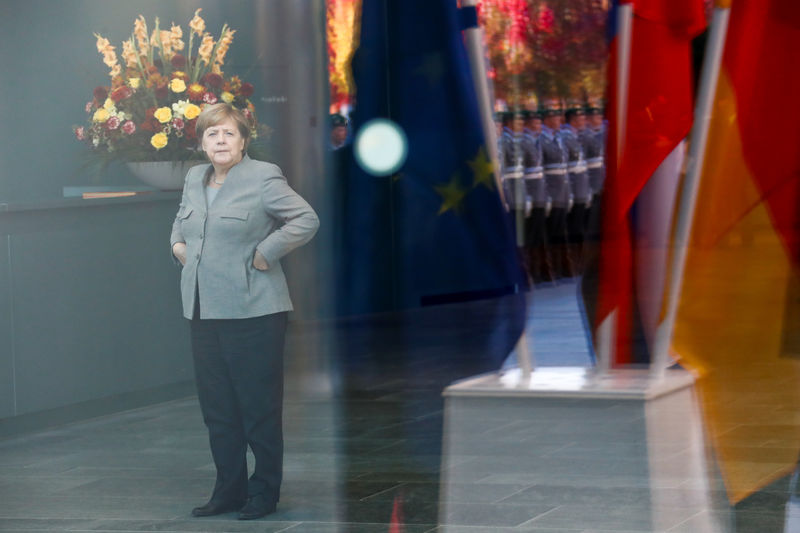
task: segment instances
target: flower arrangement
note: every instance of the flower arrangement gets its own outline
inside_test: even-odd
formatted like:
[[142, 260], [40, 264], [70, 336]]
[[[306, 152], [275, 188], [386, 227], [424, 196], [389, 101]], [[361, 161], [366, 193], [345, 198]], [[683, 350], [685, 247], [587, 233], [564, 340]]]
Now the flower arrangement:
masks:
[[[205, 105], [223, 101], [240, 108], [251, 121], [253, 138], [257, 137], [257, 123], [253, 105], [248, 99], [254, 92], [254, 85], [242, 81], [238, 76], [226, 77], [221, 69], [236, 32], [225, 24], [217, 41], [206, 29], [205, 21], [199, 15], [201, 9], [197, 9], [189, 24], [189, 42], [186, 48], [181, 27], [173, 23], [169, 30], [162, 30], [156, 17], [154, 30], [149, 34], [145, 19], [141, 14], [135, 22], [132, 36], [122, 43], [122, 64], [118, 58], [116, 48], [105, 38], [95, 33], [97, 50], [110, 70], [111, 84], [95, 87], [92, 100], [85, 105], [89, 125], [73, 127], [77, 139], [88, 144], [93, 154], [98, 156], [106, 163], [116, 159], [124, 161], [178, 161], [204, 158], [197, 147], [196, 120]], [[193, 50], [195, 36], [198, 41], [197, 50]]]

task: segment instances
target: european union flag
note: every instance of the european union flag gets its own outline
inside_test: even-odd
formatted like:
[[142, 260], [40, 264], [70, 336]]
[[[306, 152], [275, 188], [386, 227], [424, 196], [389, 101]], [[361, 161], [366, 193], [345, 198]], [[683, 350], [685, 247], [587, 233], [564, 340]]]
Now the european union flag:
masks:
[[376, 118], [391, 119], [403, 129], [409, 142], [406, 163], [391, 177], [375, 177], [357, 166], [350, 152], [340, 154], [348, 160], [344, 200], [344, 263], [340, 278], [344, 288], [345, 312], [356, 313], [407, 309], [429, 305], [473, 300], [517, 294], [508, 299], [514, 318], [512, 330], [518, 338], [524, 321], [524, 300], [519, 291], [526, 287], [511, 228], [497, 192], [462, 34], [462, 15], [452, 0], [364, 0], [361, 19], [360, 43], [352, 62], [356, 88], [355, 107], [351, 122], [356, 135], [365, 123]]

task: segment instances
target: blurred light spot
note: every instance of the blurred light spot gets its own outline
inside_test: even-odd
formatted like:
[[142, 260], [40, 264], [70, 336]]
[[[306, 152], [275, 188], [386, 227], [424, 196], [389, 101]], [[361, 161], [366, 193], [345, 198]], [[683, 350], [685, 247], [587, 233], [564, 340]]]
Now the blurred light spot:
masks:
[[360, 129], [355, 138], [354, 147], [355, 159], [364, 171], [375, 176], [386, 176], [394, 173], [402, 166], [406, 159], [408, 150], [407, 138], [401, 127], [394, 122], [386, 119], [375, 119], [368, 122]]

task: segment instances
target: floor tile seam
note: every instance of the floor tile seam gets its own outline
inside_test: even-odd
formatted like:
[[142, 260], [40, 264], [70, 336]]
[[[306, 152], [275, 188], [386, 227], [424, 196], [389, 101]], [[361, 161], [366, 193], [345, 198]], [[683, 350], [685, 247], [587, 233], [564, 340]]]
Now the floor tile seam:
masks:
[[396, 489], [399, 489], [409, 484], [409, 482], [400, 482], [388, 488], [375, 493], [363, 498], [361, 498], [357, 501], [368, 503], [371, 499], [380, 495]]
[[560, 505], [557, 505], [552, 508], [526, 521], [521, 523], [513, 527], [516, 529], [521, 529], [529, 525], [535, 525], [536, 521], [559, 509], [564, 506]]
[[678, 531], [681, 526], [687, 523], [696, 517], [701, 515], [709, 510], [703, 509], [688, 517], [680, 523], [676, 524], [665, 531], [665, 533], [672, 531]]
[[525, 486], [517, 491], [504, 497], [499, 499], [492, 502], [492, 504], [502, 504], [504, 500], [509, 499], [527, 490], [531, 489], [535, 487], [540, 486], [537, 482], [536, 484], [532, 484]]
[[574, 447], [577, 443], [574, 441], [565, 444], [555, 449], [541, 454], [534, 457], [541, 458], [552, 458], [559, 459], [559, 453], [563, 453], [565, 451], [569, 451], [569, 448]]

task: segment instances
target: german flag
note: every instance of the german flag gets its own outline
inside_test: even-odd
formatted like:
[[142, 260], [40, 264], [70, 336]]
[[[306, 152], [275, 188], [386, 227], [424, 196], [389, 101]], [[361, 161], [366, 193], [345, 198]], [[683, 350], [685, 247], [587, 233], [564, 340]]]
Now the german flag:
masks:
[[729, 0], [719, 8], [729, 8], [729, 24], [708, 135], [708, 139], [672, 345], [680, 361], [699, 375], [697, 385], [709, 434], [732, 502], [736, 502], [795, 469], [800, 448], [800, 287], [798, 266], [800, 255], [800, 70], [796, 65], [800, 35], [800, 4], [795, 0]]

